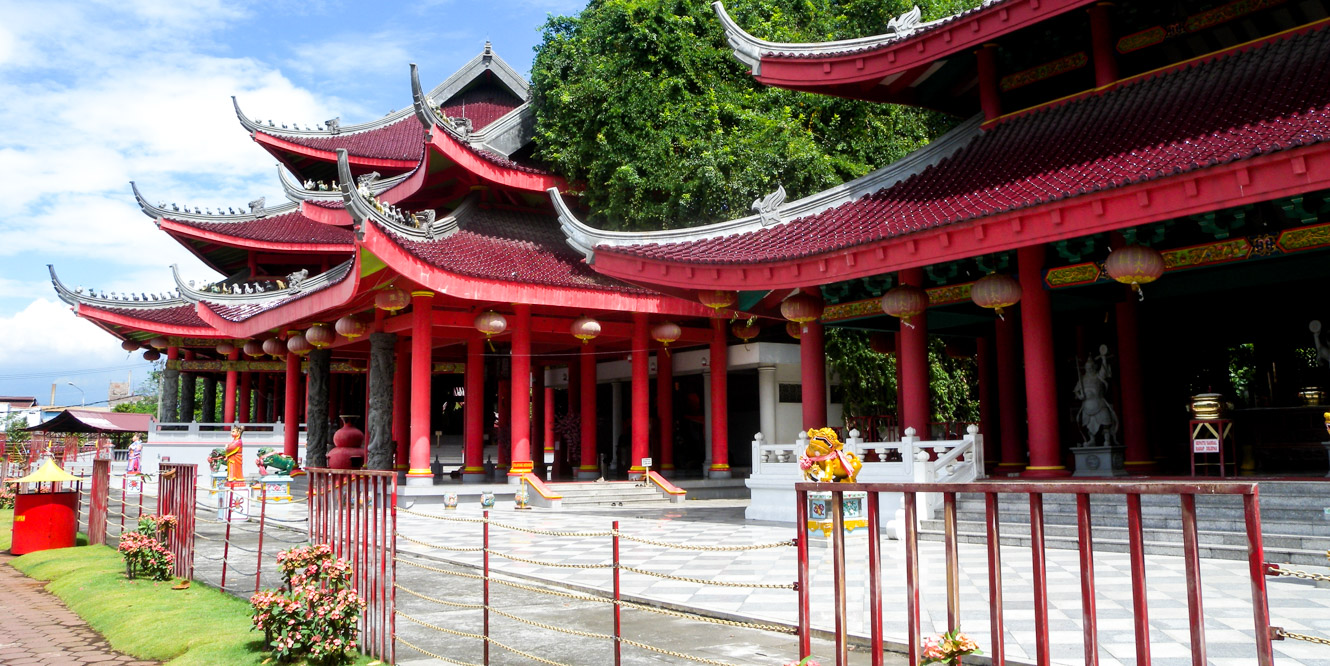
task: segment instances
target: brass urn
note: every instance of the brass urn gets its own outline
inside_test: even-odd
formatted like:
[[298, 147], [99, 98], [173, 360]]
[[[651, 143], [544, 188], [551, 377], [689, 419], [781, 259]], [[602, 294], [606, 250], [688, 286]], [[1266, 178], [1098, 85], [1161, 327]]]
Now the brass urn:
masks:
[[1300, 389], [1297, 394], [1300, 400], [1303, 405], [1312, 406], [1321, 405], [1325, 403], [1326, 395], [1326, 391], [1318, 386], [1311, 386]]
[[1216, 393], [1201, 393], [1191, 397], [1189, 409], [1193, 419], [1202, 420], [1214, 420], [1222, 418], [1225, 407], [1222, 394]]

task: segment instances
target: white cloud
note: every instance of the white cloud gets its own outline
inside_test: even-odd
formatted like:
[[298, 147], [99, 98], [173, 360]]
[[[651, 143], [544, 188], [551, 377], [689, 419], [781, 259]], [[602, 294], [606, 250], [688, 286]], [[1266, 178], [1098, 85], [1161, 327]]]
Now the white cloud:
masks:
[[67, 305], [56, 301], [40, 298], [30, 302], [27, 306], [10, 316], [0, 316], [0, 339], [6, 339], [6, 344], [0, 347], [0, 366], [10, 370], [33, 368], [67, 367], [82, 368], [105, 367], [126, 363], [126, 354], [112, 337], [88, 321], [74, 316]]

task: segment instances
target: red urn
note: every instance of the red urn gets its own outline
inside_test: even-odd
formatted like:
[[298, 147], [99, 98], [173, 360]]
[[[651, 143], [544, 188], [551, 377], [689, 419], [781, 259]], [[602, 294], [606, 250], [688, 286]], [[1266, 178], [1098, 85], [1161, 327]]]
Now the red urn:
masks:
[[354, 416], [344, 415], [339, 416], [343, 425], [332, 437], [334, 448], [328, 452], [328, 466], [333, 469], [361, 469], [364, 465], [366, 454], [364, 444], [365, 434], [353, 424]]

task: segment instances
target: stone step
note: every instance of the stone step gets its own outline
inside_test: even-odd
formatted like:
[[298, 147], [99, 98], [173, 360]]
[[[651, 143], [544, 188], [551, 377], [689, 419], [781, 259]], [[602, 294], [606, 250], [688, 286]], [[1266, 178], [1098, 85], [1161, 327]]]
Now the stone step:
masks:
[[607, 497], [579, 498], [564, 498], [561, 503], [563, 508], [594, 506], [615, 507], [637, 507], [670, 506], [672, 502], [658, 496], [653, 498], [629, 498]]
[[634, 481], [613, 482], [562, 483], [548, 484], [551, 491], [562, 496], [561, 505], [566, 508], [581, 507], [643, 507], [668, 506], [671, 502], [654, 486], [644, 486]]

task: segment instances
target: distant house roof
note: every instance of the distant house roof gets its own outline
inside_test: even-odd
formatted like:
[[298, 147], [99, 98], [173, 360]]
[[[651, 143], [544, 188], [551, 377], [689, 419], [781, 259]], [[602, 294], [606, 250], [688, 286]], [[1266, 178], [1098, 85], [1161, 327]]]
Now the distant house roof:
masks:
[[0, 396], [0, 403], [8, 404], [12, 408], [29, 408], [37, 406], [37, 399], [34, 397], [20, 396]]
[[32, 432], [84, 433], [99, 432], [148, 432], [154, 419], [150, 414], [107, 412], [73, 409], [68, 409], [46, 422], [26, 430]]

